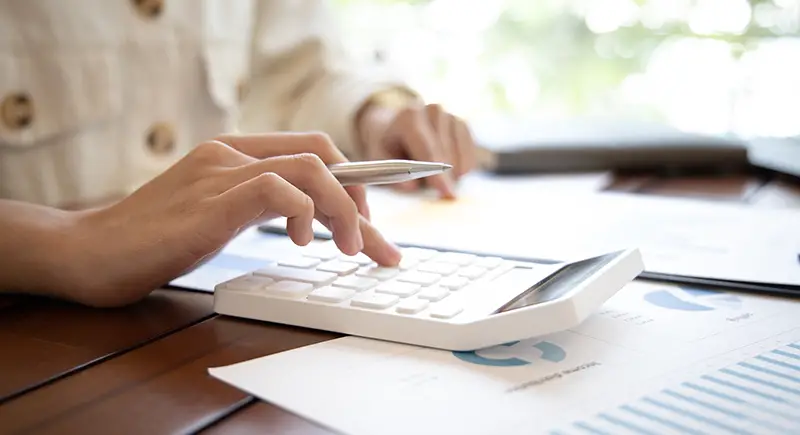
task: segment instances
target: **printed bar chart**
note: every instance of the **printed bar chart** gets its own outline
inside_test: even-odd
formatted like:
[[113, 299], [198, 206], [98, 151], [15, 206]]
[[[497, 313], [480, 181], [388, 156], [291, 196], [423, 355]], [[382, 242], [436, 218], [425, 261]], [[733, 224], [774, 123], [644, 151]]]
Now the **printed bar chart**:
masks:
[[588, 419], [577, 421], [562, 429], [551, 431], [551, 435], [586, 434], [638, 434], [643, 435], [673, 433], [690, 434], [716, 434], [723, 433], [749, 435], [773, 433], [777, 434], [798, 433], [800, 429], [800, 342], [783, 346], [640, 398], [617, 408], [599, 413]]

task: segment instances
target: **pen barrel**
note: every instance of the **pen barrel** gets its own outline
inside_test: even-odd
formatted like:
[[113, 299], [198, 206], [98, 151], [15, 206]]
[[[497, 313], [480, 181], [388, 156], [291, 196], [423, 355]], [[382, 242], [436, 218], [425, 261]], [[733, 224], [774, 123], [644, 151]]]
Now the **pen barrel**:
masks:
[[349, 162], [327, 165], [331, 172], [342, 185], [369, 185], [398, 183], [441, 173], [452, 166], [438, 163], [401, 160], [385, 160], [383, 161]]
[[385, 171], [369, 171], [369, 174], [364, 171], [338, 173], [334, 174], [337, 180], [344, 186], [368, 184], [372, 185], [383, 184], [392, 184], [410, 180], [414, 178], [409, 170], [403, 171], [395, 171], [389, 172]]

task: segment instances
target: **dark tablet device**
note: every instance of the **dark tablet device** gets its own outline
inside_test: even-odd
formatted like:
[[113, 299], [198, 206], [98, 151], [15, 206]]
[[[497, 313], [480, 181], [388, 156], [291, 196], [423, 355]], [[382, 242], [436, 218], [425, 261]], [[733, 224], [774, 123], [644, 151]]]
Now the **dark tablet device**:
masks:
[[721, 173], [746, 171], [749, 165], [747, 144], [737, 138], [688, 133], [660, 124], [633, 121], [572, 119], [560, 121], [540, 121], [508, 122], [478, 125], [475, 129], [476, 139], [484, 151], [484, 168], [497, 173], [530, 173], [603, 171], [607, 170], [679, 173]]

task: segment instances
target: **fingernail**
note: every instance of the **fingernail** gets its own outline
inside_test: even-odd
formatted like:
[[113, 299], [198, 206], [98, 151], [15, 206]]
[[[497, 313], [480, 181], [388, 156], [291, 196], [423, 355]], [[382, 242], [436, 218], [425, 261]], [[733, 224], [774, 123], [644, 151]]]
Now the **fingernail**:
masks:
[[401, 252], [399, 247], [394, 244], [387, 242], [388, 248], [389, 246], [390, 255], [389, 255], [392, 259], [392, 265], [396, 265], [397, 264], [401, 261], [402, 257], [402, 252]]

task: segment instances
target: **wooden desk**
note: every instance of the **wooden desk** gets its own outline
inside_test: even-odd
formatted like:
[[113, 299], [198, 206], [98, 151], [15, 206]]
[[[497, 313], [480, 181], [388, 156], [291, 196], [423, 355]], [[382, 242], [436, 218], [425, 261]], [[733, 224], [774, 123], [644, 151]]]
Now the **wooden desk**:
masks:
[[[326, 430], [211, 378], [206, 371], [208, 367], [230, 364], [334, 338], [335, 334], [231, 319], [213, 314], [211, 295], [173, 290], [158, 290], [141, 303], [121, 309], [97, 310], [64, 303], [21, 297], [0, 297], [0, 347], [3, 355], [0, 359], [0, 433], [106, 434], [111, 433], [247, 433], [326, 434]], [[766, 182], [746, 177], [730, 177], [723, 179], [656, 179], [652, 177], [616, 178], [608, 188], [642, 194], [693, 196], [725, 201], [746, 201], [754, 206], [775, 207], [800, 207], [800, 188], [777, 180]]]

